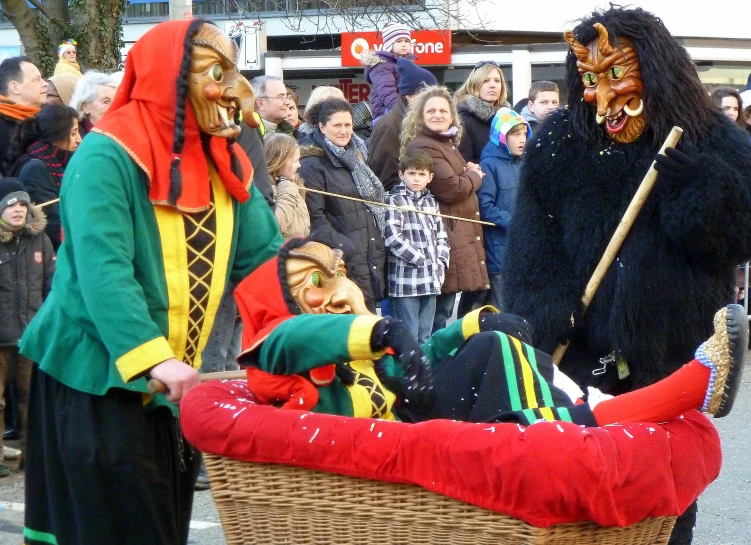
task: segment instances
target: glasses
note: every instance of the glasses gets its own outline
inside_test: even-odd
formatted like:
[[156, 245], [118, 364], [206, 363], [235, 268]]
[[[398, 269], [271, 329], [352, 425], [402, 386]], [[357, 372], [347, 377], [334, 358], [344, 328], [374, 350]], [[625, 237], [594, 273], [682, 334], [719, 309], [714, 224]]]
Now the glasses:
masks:
[[291, 101], [292, 99], [292, 95], [288, 94], [278, 94], [280, 95], [272, 96], [261, 96], [257, 98], [268, 99], [275, 99], [279, 100], [283, 102], [286, 101]]
[[492, 65], [500, 69], [501, 67], [499, 63], [495, 61], [489, 60], [484, 60], [486, 61], [481, 61], [476, 64], [474, 68], [477, 69], [488, 64]]

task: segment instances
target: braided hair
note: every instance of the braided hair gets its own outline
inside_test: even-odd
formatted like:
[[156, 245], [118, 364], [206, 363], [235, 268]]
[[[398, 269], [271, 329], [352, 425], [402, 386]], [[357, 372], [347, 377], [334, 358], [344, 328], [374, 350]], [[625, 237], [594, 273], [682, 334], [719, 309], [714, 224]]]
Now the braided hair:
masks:
[[168, 198], [169, 203], [174, 206], [182, 193], [182, 178], [180, 170], [181, 158], [185, 140], [185, 120], [189, 82], [189, 75], [192, 59], [193, 46], [192, 39], [203, 24], [211, 24], [208, 20], [194, 19], [189, 25], [184, 41], [184, 49], [177, 80], [177, 96], [176, 113], [170, 172], [170, 188]]
[[[583, 45], [598, 37], [598, 33], [593, 24], [599, 22], [607, 29], [610, 43], [614, 46], [620, 37], [632, 40], [637, 57], [644, 86], [643, 96], [647, 126], [645, 134], [658, 146], [665, 140], [674, 124], [684, 128], [684, 140], [695, 142], [708, 135], [718, 123], [711, 100], [702, 85], [693, 62], [686, 50], [668, 31], [661, 19], [642, 9], [625, 9], [614, 5], [606, 11], [596, 11], [584, 19], [573, 31], [575, 38]], [[584, 88], [573, 51], [569, 51], [566, 61], [566, 82], [569, 92], [568, 106], [571, 113], [570, 117], [574, 134], [587, 141], [605, 141], [606, 137], [595, 121], [595, 109], [582, 100]]]

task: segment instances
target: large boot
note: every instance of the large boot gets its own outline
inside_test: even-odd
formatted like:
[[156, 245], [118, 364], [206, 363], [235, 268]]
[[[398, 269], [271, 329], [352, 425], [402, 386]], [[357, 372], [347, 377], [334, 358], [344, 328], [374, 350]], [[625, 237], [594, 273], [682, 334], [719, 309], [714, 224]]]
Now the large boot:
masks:
[[696, 359], [709, 368], [712, 373], [709, 387], [702, 410], [717, 418], [727, 416], [731, 411], [741, 383], [745, 355], [749, 340], [749, 332], [748, 319], [743, 306], [731, 304], [716, 313], [714, 319], [715, 332], [713, 336], [701, 345], [696, 352]]

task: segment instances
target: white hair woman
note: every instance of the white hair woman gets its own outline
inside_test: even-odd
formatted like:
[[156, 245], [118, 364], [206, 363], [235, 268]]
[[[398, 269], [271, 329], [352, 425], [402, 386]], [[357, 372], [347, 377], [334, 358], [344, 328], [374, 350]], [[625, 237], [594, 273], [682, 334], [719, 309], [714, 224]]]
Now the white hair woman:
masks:
[[83, 138], [102, 118], [112, 102], [121, 79], [118, 75], [92, 71], [88, 71], [77, 83], [69, 105], [78, 111], [80, 120], [80, 133]]

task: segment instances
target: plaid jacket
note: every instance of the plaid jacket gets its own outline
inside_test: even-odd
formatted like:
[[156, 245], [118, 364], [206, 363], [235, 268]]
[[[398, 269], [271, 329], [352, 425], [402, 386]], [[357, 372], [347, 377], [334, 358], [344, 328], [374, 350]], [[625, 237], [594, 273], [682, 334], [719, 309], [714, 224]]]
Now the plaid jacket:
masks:
[[445, 275], [445, 271], [449, 264], [449, 247], [447, 235], [440, 217], [417, 213], [421, 211], [439, 213], [438, 204], [427, 189], [417, 193], [408, 189], [402, 182], [390, 189], [389, 204], [409, 209], [404, 210], [386, 209], [385, 244], [389, 248], [388, 263], [388, 288], [390, 297], [404, 297], [440, 294]]

